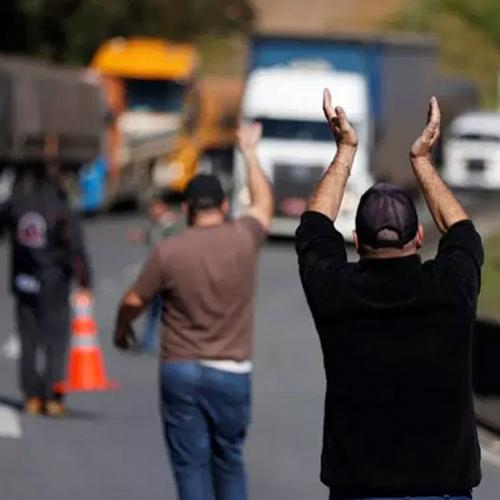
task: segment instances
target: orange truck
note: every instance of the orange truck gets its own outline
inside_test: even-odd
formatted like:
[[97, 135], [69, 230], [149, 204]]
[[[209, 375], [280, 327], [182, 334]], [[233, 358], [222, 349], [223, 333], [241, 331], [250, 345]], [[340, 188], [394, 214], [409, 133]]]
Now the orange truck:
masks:
[[229, 188], [231, 183], [232, 155], [243, 83], [240, 79], [212, 78], [199, 79], [200, 60], [193, 45], [168, 42], [162, 39], [142, 38], [118, 38], [107, 41], [96, 52], [90, 66], [98, 77], [104, 90], [108, 111], [108, 122], [105, 153], [86, 173], [89, 186], [95, 178], [96, 165], [101, 164], [106, 173], [102, 178], [106, 184], [106, 200], [92, 197], [92, 202], [81, 207], [92, 210], [103, 204], [131, 198], [144, 202], [155, 191], [180, 193], [198, 169], [220, 173]]
[[171, 150], [180, 130], [186, 97], [196, 82], [199, 65], [199, 58], [196, 50], [192, 45], [175, 43], [160, 39], [144, 38], [116, 38], [105, 42], [98, 48], [91, 62], [91, 68], [98, 76], [104, 90], [108, 111], [107, 145], [104, 157], [107, 173], [107, 201], [134, 198], [141, 200], [149, 195], [152, 190], [152, 172]]

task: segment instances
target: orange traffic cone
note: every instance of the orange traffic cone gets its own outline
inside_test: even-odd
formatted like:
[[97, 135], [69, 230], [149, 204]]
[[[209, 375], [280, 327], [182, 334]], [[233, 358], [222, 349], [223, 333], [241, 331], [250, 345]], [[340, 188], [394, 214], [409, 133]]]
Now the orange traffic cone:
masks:
[[54, 384], [54, 391], [64, 393], [82, 391], [104, 391], [118, 388], [118, 384], [107, 379], [102, 352], [98, 343], [97, 328], [92, 309], [92, 302], [88, 295], [80, 293], [75, 293], [72, 299], [73, 304], [72, 341], [68, 369], [68, 375], [67, 380]]

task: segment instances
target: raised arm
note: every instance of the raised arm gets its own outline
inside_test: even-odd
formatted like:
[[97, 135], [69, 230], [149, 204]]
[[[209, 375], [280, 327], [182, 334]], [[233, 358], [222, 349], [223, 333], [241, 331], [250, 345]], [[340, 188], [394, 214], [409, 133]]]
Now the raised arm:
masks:
[[441, 116], [437, 99], [433, 97], [430, 102], [427, 123], [421, 135], [417, 139], [410, 150], [410, 159], [413, 170], [424, 196], [430, 212], [439, 230], [444, 233], [457, 222], [470, 219], [464, 208], [444, 182], [434, 167], [432, 160], [432, 150], [440, 135]]
[[354, 129], [350, 124], [343, 108], [339, 107], [333, 108], [331, 101], [331, 95], [328, 89], [325, 89], [323, 97], [323, 110], [327, 121], [334, 135], [337, 146], [337, 151], [333, 160], [321, 179], [310, 199], [308, 203], [307, 210], [322, 213], [334, 222], [338, 214], [343, 197], [348, 178], [350, 174], [356, 153], [358, 142], [358, 138]]
[[250, 199], [250, 206], [248, 214], [259, 220], [265, 229], [268, 229], [272, 222], [274, 207], [274, 198], [272, 188], [269, 180], [261, 167], [256, 151], [257, 146], [262, 134], [262, 126], [256, 122], [248, 125], [241, 125], [237, 133], [238, 144], [244, 160], [246, 169]]

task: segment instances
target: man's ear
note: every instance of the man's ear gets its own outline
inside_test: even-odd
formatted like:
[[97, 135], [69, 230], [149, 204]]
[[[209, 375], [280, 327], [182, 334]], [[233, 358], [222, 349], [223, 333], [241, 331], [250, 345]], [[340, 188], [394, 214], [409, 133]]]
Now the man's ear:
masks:
[[417, 232], [416, 238], [415, 238], [417, 250], [423, 247], [425, 236], [424, 227], [420, 224], [419, 224]]
[[359, 254], [359, 240], [357, 234], [357, 233], [354, 229], [352, 232], [353, 241], [356, 249]]
[[222, 211], [224, 215], [228, 215], [230, 211], [230, 207], [229, 202], [227, 198], [225, 198], [221, 206], [221, 211]]
[[186, 202], [182, 202], [181, 207], [182, 212], [185, 214], [189, 213], [188, 212], [188, 204]]

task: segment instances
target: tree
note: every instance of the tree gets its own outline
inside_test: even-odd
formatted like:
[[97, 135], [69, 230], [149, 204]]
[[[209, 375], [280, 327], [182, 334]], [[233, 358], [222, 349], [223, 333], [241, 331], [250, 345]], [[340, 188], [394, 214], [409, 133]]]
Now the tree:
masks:
[[87, 63], [98, 46], [103, 40], [116, 36], [148, 35], [181, 40], [190, 40], [198, 36], [211, 33], [224, 34], [245, 31], [249, 28], [253, 19], [253, 12], [247, 0], [1, 0], [0, 39], [0, 51], [22, 52], [60, 62]]
[[487, 107], [497, 107], [497, 76], [500, 65], [500, 1], [494, 0], [413, 0], [396, 20], [387, 27], [405, 30], [435, 33], [439, 39], [441, 66], [445, 71], [468, 77], [479, 85], [481, 89], [483, 105]]
[[443, 4], [444, 8], [459, 15], [465, 21], [472, 26], [486, 34], [490, 40], [500, 47], [500, 2], [497, 0], [443, 0]]

